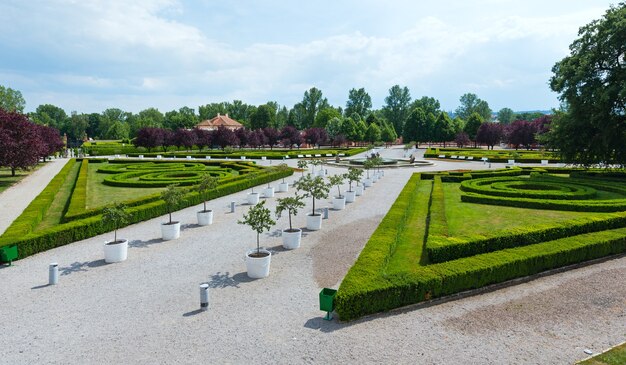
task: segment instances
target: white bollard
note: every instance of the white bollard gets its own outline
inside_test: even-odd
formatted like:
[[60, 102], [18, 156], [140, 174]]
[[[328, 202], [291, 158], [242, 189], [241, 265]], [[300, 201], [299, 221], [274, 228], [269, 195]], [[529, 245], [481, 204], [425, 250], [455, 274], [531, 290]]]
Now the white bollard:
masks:
[[54, 285], [58, 284], [59, 274], [58, 267], [58, 263], [51, 263], [49, 266], [49, 285]]
[[231, 201], [230, 203], [230, 207], [231, 213], [234, 213], [235, 211], [235, 203], [236, 205], [235, 201]]
[[209, 285], [206, 283], [200, 285], [200, 307], [202, 311], [206, 311], [208, 310], [209, 300]]

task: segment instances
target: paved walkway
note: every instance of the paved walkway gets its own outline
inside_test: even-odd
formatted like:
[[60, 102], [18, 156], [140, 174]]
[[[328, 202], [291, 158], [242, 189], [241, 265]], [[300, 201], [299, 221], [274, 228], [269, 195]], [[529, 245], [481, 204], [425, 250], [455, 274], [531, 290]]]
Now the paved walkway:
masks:
[[65, 165], [70, 159], [53, 159], [23, 179], [0, 194], [0, 210], [2, 213], [0, 216], [0, 234], [4, 233], [11, 224], [23, 211], [37, 195], [39, 195], [49, 182]]
[[[125, 262], [107, 265], [103, 263], [102, 243], [113, 236], [109, 233], [38, 254], [0, 268], [0, 322], [1, 364], [91, 364], [114, 363], [137, 364], [194, 364], [198, 363], [273, 364], [327, 363], [338, 364], [568, 364], [585, 357], [584, 348], [599, 351], [624, 340], [626, 311], [626, 257], [554, 275], [488, 293], [428, 307], [412, 307], [347, 323], [324, 321], [318, 307], [318, 292], [324, 286], [336, 288], [412, 173], [423, 169], [388, 169], [383, 177], [343, 211], [332, 211], [319, 232], [305, 232], [300, 249], [287, 251], [281, 248], [280, 229], [286, 227], [288, 217], [281, 218], [271, 232], [261, 235], [261, 245], [273, 250], [270, 278], [248, 280], [243, 259], [245, 251], [255, 246], [256, 233], [236, 223], [248, 209], [244, 203], [247, 191], [212, 200], [209, 205], [214, 211], [214, 224], [206, 227], [195, 226], [197, 205], [172, 214], [184, 224], [180, 239], [165, 242], [160, 239], [160, 217], [121, 229], [117, 236], [130, 239], [129, 258]], [[430, 169], [485, 168], [481, 163], [437, 161]], [[210, 284], [210, 311], [199, 312], [199, 283]], [[61, 276], [58, 286], [47, 286], [48, 263], [59, 262]], [[294, 218], [295, 227], [303, 227], [311, 203]], [[391, 158], [402, 150], [388, 149], [380, 154]], [[229, 201], [237, 201], [236, 213], [228, 213]], [[266, 200], [270, 210], [276, 206], [275, 197]], [[328, 167], [329, 173], [344, 172], [342, 168]], [[324, 200], [315, 206], [329, 206], [331, 200]]]

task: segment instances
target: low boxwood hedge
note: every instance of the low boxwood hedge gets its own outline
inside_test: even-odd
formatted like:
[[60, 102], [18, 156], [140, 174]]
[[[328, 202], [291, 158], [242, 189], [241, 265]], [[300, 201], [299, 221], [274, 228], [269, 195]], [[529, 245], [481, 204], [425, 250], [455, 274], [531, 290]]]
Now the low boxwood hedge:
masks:
[[88, 169], [89, 159], [83, 159], [80, 168], [79, 172], [70, 200], [67, 211], [65, 214], [71, 216], [79, 214], [85, 210], [86, 205], [87, 191]]

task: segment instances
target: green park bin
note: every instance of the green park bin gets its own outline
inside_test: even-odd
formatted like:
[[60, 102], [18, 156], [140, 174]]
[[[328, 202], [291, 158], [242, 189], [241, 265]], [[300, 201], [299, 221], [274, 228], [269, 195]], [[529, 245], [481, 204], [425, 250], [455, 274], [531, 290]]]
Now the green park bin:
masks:
[[335, 309], [334, 297], [336, 296], [337, 290], [332, 289], [328, 288], [323, 288], [319, 294], [320, 310], [328, 312], [327, 313], [324, 319], [331, 320], [332, 318], [331, 312]]
[[17, 245], [7, 245], [9, 246], [0, 247], [0, 263], [3, 263], [8, 262], [10, 266], [12, 262], [12, 261], [18, 258], [18, 254]]

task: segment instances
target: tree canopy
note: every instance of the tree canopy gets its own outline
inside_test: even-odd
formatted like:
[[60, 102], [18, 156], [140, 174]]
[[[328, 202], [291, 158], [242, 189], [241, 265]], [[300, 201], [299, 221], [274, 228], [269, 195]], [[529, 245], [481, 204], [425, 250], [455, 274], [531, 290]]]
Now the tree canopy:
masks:
[[22, 95], [20, 91], [16, 90], [0, 85], [0, 108], [10, 112], [17, 112], [22, 113], [24, 109], [25, 105], [25, 100]]
[[557, 62], [552, 69], [553, 75], [550, 81], [551, 89], [558, 93], [565, 109], [563, 113], [559, 113], [552, 124], [552, 129], [548, 137], [548, 143], [553, 147], [557, 147], [565, 161], [588, 165], [598, 163], [626, 165], [626, 3], [622, 2], [616, 6], [611, 6], [602, 18], [594, 21], [580, 28], [577, 39], [570, 45], [570, 55]]
[[467, 93], [462, 95], [460, 99], [461, 105], [455, 110], [456, 114], [464, 120], [468, 120], [472, 113], [476, 112], [486, 121], [491, 120], [491, 114], [492, 112], [487, 102], [478, 98], [476, 94], [471, 93]]
[[385, 99], [385, 104], [382, 110], [383, 114], [387, 120], [391, 123], [395, 130], [396, 134], [399, 134], [403, 132], [404, 124], [411, 111], [410, 105], [411, 101], [411, 97], [409, 89], [406, 87], [400, 87], [399, 85], [395, 85], [389, 89], [389, 95]]
[[357, 113], [363, 117], [369, 114], [372, 106], [372, 101], [370, 95], [366, 92], [364, 88], [356, 89], [352, 88], [349, 92], [348, 100], [346, 104], [346, 108], [344, 112], [346, 116], [350, 116], [354, 113]]

